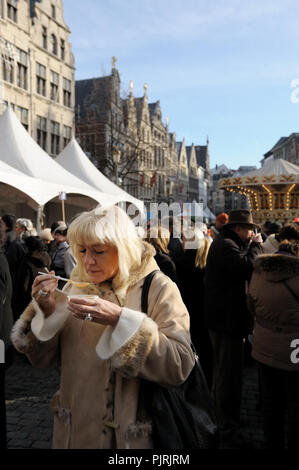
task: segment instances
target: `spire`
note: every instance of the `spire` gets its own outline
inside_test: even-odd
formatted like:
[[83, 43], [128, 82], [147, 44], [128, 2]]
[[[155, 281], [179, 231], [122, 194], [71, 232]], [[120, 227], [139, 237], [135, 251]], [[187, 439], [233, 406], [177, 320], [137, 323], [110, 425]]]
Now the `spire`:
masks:
[[209, 136], [207, 136], [207, 143], [206, 141], [208, 147], [209, 145]]
[[117, 59], [114, 55], [112, 58], [112, 69], [116, 68], [115, 67], [116, 61], [117, 63]]

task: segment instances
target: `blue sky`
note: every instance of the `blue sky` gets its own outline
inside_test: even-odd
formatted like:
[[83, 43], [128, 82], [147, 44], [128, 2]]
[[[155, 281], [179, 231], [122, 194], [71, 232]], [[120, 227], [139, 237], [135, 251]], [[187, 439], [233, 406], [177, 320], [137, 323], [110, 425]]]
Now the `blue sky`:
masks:
[[[135, 97], [142, 96], [144, 83], [148, 85], [149, 102], [160, 100], [163, 119], [168, 115], [170, 132], [176, 132], [177, 140], [185, 139], [186, 145], [197, 144], [205, 146], [207, 135], [210, 141], [211, 166], [223, 163], [232, 168], [237, 168], [241, 165], [259, 165], [261, 158], [281, 137], [299, 131], [299, 94], [299, 2], [295, 0], [253, 0], [246, 2], [239, 0], [128, 0], [63, 0], [65, 19], [72, 32], [70, 39], [76, 63], [76, 79], [90, 78], [109, 74], [111, 70], [111, 56], [117, 56], [117, 68], [120, 74], [123, 93], [129, 91], [129, 81], [133, 80]], [[296, 88], [291, 88], [291, 81], [298, 79]], [[292, 91], [296, 100], [291, 99]]]

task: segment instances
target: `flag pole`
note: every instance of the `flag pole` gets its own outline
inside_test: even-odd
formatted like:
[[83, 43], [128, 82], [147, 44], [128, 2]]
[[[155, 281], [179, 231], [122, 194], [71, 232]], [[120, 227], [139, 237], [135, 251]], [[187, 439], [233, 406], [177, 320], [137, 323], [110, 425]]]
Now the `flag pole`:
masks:
[[62, 199], [62, 219], [65, 224], [65, 210], [64, 199]]

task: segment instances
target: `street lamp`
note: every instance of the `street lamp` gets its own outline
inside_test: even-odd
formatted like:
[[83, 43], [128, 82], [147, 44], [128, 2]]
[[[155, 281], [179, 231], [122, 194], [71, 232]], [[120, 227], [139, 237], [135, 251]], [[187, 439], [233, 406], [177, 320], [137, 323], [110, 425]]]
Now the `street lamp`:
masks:
[[115, 181], [117, 185], [118, 183], [118, 165], [120, 164], [121, 154], [121, 153], [118, 147], [114, 146], [112, 150], [112, 155], [113, 161], [115, 165]]

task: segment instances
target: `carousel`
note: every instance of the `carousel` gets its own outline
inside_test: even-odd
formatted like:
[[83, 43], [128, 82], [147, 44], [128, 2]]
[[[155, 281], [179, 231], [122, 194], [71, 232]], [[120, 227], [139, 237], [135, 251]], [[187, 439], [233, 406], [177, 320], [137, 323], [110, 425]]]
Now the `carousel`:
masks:
[[256, 223], [262, 224], [268, 220], [272, 222], [277, 221], [282, 223], [293, 222], [295, 218], [299, 217], [299, 166], [281, 159], [266, 161], [262, 168], [240, 176], [224, 178], [219, 181], [219, 189], [238, 193], [247, 196], [250, 210]]

